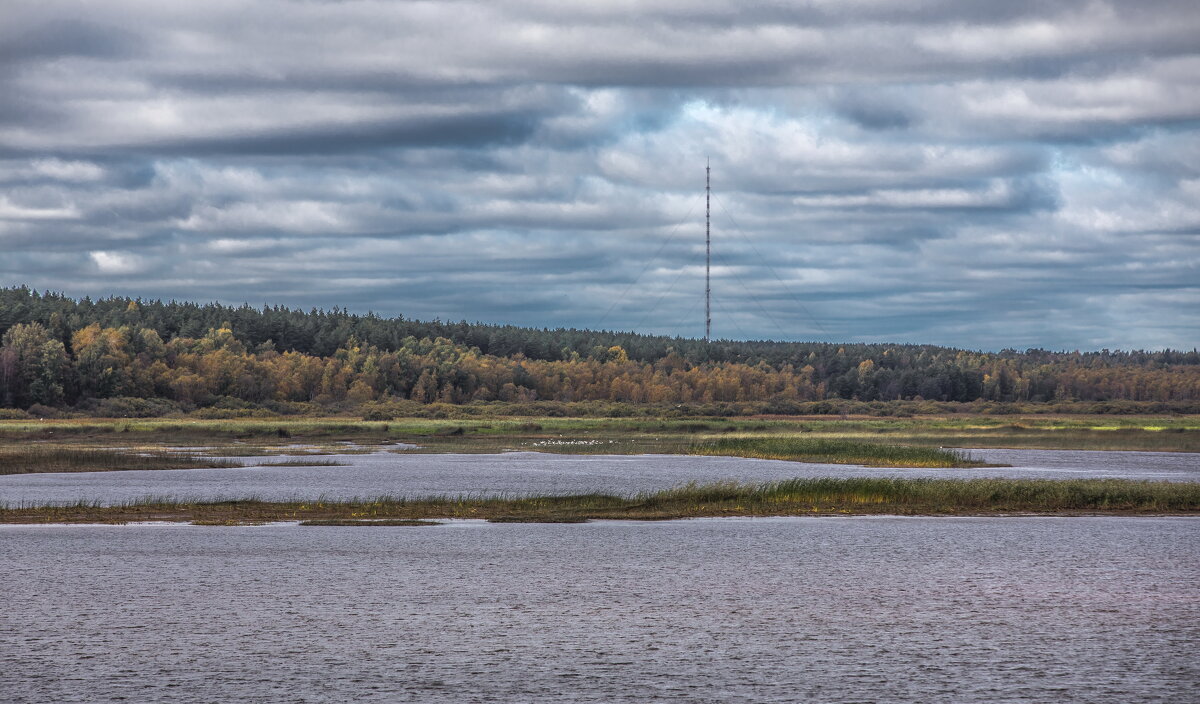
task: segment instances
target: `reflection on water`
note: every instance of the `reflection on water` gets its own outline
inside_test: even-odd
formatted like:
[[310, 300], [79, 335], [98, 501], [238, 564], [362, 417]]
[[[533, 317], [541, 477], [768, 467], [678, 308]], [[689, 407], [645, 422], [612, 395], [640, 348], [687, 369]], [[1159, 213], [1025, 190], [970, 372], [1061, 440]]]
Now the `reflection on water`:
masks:
[[[134, 500], [148, 496], [212, 499], [255, 497], [276, 500], [296, 498], [349, 498], [389, 494], [409, 497], [454, 494], [580, 493], [594, 491], [620, 494], [653, 491], [691, 481], [706, 482], [719, 480], [766, 481], [811, 476], [993, 477], [1068, 478], [1100, 477], [1200, 482], [1200, 453], [1171, 453], [968, 449], [976, 459], [1014, 465], [1006, 468], [958, 469], [896, 469], [715, 457], [656, 455], [562, 455], [521, 452], [492, 455], [414, 454], [379, 453], [323, 456], [317, 459], [346, 463], [337, 467], [257, 467], [224, 469], [16, 475], [0, 476], [0, 504], [94, 501], [109, 503]], [[248, 462], [279, 461], [275, 458], [248, 458]]]
[[1200, 676], [1194, 645], [1200, 641], [1199, 521], [1186, 518], [891, 518], [714, 519], [654, 523], [606, 522], [578, 525], [460, 523], [423, 529], [145, 526], [0, 526], [0, 566], [6, 606], [0, 610], [0, 691], [8, 702], [208, 701], [301, 702], [669, 701], [692, 702], [1194, 702]]

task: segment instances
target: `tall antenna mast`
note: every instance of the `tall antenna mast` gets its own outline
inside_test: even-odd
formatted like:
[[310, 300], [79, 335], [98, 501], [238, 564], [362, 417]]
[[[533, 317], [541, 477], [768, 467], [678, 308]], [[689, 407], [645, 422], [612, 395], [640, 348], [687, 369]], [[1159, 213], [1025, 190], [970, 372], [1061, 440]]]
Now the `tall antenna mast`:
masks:
[[706, 309], [705, 342], [709, 342], [711, 334], [711, 289], [710, 282], [711, 260], [710, 206], [711, 189], [710, 184], [710, 162], [706, 158], [706, 275], [705, 298]]

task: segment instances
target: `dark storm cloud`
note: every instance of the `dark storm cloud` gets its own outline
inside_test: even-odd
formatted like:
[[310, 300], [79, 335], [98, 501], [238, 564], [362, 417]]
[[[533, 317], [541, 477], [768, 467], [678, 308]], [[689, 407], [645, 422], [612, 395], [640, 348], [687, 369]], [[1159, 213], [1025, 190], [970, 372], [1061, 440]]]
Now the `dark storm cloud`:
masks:
[[118, 0], [95, 5], [53, 1], [6, 6], [0, 49], [0, 280], [95, 296], [109, 293], [373, 310], [384, 314], [700, 334], [703, 284], [703, 162], [713, 164], [715, 330], [733, 336], [934, 342], [974, 347], [1192, 347], [1200, 335], [1200, 104], [1200, 17], [1191, 2], [1018, 1], [828, 2], [458, 3], [158, 3]]
[[913, 117], [911, 111], [893, 103], [875, 101], [860, 95], [853, 95], [837, 102], [835, 108], [840, 115], [867, 129], [880, 130], [908, 128], [912, 123]]
[[0, 33], [0, 60], [11, 66], [24, 62], [33, 62], [64, 57], [85, 57], [101, 59], [112, 59], [138, 55], [144, 48], [144, 42], [138, 34], [120, 27], [70, 19], [58, 19], [24, 28], [19, 31]]
[[340, 126], [330, 125], [279, 132], [275, 131], [175, 141], [168, 143], [133, 144], [127, 148], [157, 154], [199, 156], [230, 154], [245, 155], [294, 156], [313, 154], [336, 154], [374, 149], [414, 147], [447, 146], [467, 149], [496, 144], [508, 144], [524, 141], [536, 129], [539, 115], [514, 112], [483, 114], [458, 114], [444, 117], [375, 123], [366, 122]]

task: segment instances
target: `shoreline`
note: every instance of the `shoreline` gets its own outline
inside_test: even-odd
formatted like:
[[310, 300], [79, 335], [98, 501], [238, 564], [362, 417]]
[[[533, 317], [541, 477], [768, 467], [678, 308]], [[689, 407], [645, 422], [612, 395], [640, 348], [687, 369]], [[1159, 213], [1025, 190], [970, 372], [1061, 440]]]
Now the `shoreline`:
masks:
[[881, 513], [843, 513], [839, 512], [775, 515], [754, 514], [695, 516], [672, 518], [591, 518], [579, 520], [492, 520], [480, 518], [380, 519], [331, 519], [327, 521], [287, 520], [211, 522], [184, 520], [91, 521], [70, 522], [20, 521], [0, 522], [0, 529], [31, 527], [59, 528], [114, 527], [189, 527], [200, 528], [223, 527], [261, 528], [274, 527], [389, 527], [467, 525], [478, 526], [512, 523], [541, 524], [665, 523], [687, 521], [761, 520], [878, 518], [934, 519], [971, 518], [1005, 519], [1046, 518], [1125, 518], [1129, 519], [1182, 518], [1200, 518], [1200, 512], [1120, 512], [1091, 512], [1054, 512], [1036, 513], [1022, 512], [915, 514]]
[[660, 523], [691, 521], [868, 518], [945, 519], [962, 518], [1011, 519], [1036, 518], [1118, 518], [1141, 519], [1166, 518], [1200, 518], [1199, 511], [1162, 512], [1114, 511], [1001, 512], [951, 513], [864, 513], [830, 511], [792, 514], [736, 514], [702, 515], [656, 518], [613, 517], [560, 520], [519, 519], [506, 517], [499, 519], [450, 517], [414, 519], [313, 519], [226, 521], [191, 520], [184, 518], [170, 519], [51, 521], [32, 520], [0, 521], [0, 529], [23, 527], [124, 527], [129, 526], [206, 528], [211, 527], [387, 527], [512, 524]]

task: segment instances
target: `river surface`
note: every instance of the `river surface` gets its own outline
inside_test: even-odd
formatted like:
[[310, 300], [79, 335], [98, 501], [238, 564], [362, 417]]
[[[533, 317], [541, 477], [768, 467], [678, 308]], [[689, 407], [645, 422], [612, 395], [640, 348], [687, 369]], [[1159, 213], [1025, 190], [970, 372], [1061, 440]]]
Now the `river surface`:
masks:
[[[594, 492], [621, 494], [656, 491], [692, 481], [734, 480], [752, 482], [816, 476], [845, 477], [874, 476], [963, 478], [994, 477], [1065, 479], [1074, 478], [1116, 478], [1176, 481], [1200, 481], [1200, 453], [1184, 453], [987, 449], [966, 450], [976, 459], [1013, 466], [974, 469], [899, 469], [718, 457], [663, 455], [567, 455], [520, 452], [496, 454], [430, 454], [385, 452], [323, 456], [314, 459], [344, 462], [347, 466], [319, 467], [249, 467], [226, 469], [29, 474], [0, 476], [0, 505], [72, 503], [82, 500], [110, 504], [152, 497], [203, 500], [253, 498], [268, 500], [311, 498], [342, 499], [381, 496], [482, 495], [544, 493], [564, 494]], [[249, 458], [247, 462], [280, 461], [274, 458]]]
[[170, 525], [0, 527], [0, 696], [6, 702], [534, 702], [1086, 702], [1090, 703], [1195, 702], [1200, 686], [1200, 552], [1200, 521], [1189, 518], [843, 518], [709, 519], [646, 523], [607, 521], [576, 525], [459, 522], [423, 528], [304, 528], [290, 523], [247, 528]]

